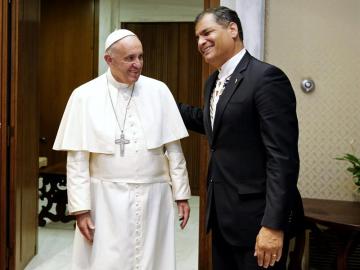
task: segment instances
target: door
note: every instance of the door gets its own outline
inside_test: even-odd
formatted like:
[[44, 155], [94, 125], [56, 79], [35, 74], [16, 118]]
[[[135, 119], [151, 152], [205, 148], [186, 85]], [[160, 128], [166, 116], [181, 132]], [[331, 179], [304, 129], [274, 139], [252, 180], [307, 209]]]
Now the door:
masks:
[[[122, 23], [122, 27], [130, 30], [137, 34], [142, 42], [144, 53], [144, 65], [142, 74], [162, 81], [166, 83], [172, 92], [176, 101], [194, 105], [200, 107], [202, 94], [201, 83], [201, 65], [202, 61], [201, 56], [197, 50], [193, 22], [167, 22], [157, 23], [153, 22], [145, 23], [128, 23]], [[189, 137], [182, 140], [182, 145], [187, 164], [191, 189], [193, 195], [199, 195], [200, 155], [200, 135], [192, 132]]]
[[98, 0], [82, 0], [78, 1], [66, 0], [41, 0], [41, 10], [39, 71], [40, 113], [40, 156], [48, 157], [48, 165], [52, 165], [58, 162], [65, 162], [66, 153], [52, 150], [53, 145], [60, 121], [70, 94], [75, 88], [97, 76], [98, 54]]
[[10, 269], [22, 269], [36, 253], [37, 231], [37, 198], [38, 176], [38, 102], [37, 79], [37, 57], [38, 47], [37, 40], [40, 8], [38, 0], [15, 0], [10, 2], [9, 6], [11, 13], [9, 29], [11, 29], [10, 43], [7, 53], [7, 59], [10, 69], [7, 79], [8, 88], [10, 92], [8, 101], [5, 106], [10, 106], [6, 109], [9, 113], [7, 118], [9, 126], [8, 133], [9, 139], [9, 152], [5, 159], [9, 170], [7, 174], [9, 203], [7, 207], [8, 211], [8, 221]]

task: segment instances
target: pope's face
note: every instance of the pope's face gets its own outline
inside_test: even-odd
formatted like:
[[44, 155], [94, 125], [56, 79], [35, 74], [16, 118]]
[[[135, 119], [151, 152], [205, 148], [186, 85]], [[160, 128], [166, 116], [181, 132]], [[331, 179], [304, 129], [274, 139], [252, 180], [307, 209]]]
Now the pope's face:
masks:
[[195, 28], [195, 32], [198, 42], [198, 49], [204, 58], [205, 61], [216, 68], [220, 68], [227, 60], [231, 58], [234, 52], [235, 44], [234, 34], [233, 33], [230, 26], [225, 26], [217, 23], [213, 14], [205, 14], [197, 23]]
[[110, 50], [110, 55], [106, 55], [105, 59], [110, 68], [112, 74], [117, 81], [122, 83], [129, 84], [133, 84], [138, 80], [142, 70], [143, 64], [143, 50], [142, 45], [139, 39], [135, 36], [128, 36], [115, 43]]

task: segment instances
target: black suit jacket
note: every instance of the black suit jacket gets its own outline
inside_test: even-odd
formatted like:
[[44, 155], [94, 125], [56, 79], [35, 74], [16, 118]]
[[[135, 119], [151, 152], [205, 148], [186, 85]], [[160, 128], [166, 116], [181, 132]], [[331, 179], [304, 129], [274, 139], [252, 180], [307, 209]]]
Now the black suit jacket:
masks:
[[222, 233], [229, 243], [239, 246], [254, 246], [256, 236], [262, 226], [283, 230], [289, 232], [291, 224], [301, 222], [303, 213], [301, 199], [297, 187], [297, 183], [299, 167], [298, 144], [298, 125], [296, 113], [296, 99], [290, 82], [286, 75], [278, 68], [253, 58], [250, 54], [246, 53], [235, 69], [221, 96], [217, 105], [213, 130], [211, 126], [209, 111], [210, 98], [218, 76], [218, 72], [213, 73], [206, 81], [203, 110], [184, 104], [179, 104], [179, 109], [186, 125], [189, 129], [203, 133], [207, 135], [211, 152], [208, 171], [208, 199], [206, 225], [209, 230], [214, 210]]

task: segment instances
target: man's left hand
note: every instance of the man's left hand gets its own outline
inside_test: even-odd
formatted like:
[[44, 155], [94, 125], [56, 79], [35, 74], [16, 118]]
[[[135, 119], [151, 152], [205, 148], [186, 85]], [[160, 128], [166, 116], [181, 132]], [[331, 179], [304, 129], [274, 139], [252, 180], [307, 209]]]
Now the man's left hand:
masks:
[[177, 201], [176, 201], [178, 209], [179, 222], [180, 221], [181, 221], [180, 225], [181, 229], [184, 229], [188, 221], [190, 214], [190, 207], [187, 200], [179, 200]]
[[282, 255], [282, 250], [283, 244], [284, 234], [282, 230], [277, 230], [266, 227], [262, 227], [257, 235], [255, 247], [255, 252], [254, 256], [257, 256], [258, 265], [261, 267], [267, 268], [274, 265], [275, 263], [279, 261]]

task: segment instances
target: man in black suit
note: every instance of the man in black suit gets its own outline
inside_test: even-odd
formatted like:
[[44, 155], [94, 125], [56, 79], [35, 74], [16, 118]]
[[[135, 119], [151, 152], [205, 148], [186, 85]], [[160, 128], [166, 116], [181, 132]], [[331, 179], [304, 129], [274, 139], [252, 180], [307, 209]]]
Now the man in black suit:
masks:
[[180, 103], [179, 108], [187, 128], [207, 135], [211, 152], [208, 173], [208, 200], [206, 221], [207, 229], [212, 231], [213, 268], [217, 270], [254, 269], [286, 269], [286, 263], [289, 239], [292, 234], [290, 225], [296, 221], [300, 225], [303, 213], [301, 198], [297, 186], [299, 166], [298, 147], [298, 125], [296, 113], [296, 101], [293, 89], [287, 76], [279, 69], [269, 64], [260, 61], [251, 56], [244, 48], [241, 23], [236, 12], [225, 7], [205, 10], [197, 16], [195, 29], [199, 50], [206, 62], [219, 69], [208, 78], [205, 87], [205, 100], [203, 109]]

